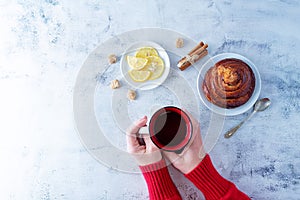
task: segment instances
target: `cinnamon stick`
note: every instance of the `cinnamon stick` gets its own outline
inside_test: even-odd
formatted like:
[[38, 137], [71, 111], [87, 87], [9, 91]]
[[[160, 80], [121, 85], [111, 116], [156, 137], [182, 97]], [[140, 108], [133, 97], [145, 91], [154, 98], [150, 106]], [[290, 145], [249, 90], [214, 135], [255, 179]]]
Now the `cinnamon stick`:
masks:
[[202, 47], [202, 46], [205, 44], [201, 41], [198, 45], [193, 48], [188, 54], [191, 55], [198, 49]]
[[177, 65], [179, 68], [179, 69], [183, 71], [184, 70], [188, 67], [193, 64], [199, 60], [203, 57], [207, 55], [208, 53], [207, 49], [205, 49], [209, 46], [206, 44], [205, 44], [201, 41], [198, 45], [193, 48], [186, 56], [179, 60]]
[[[187, 68], [192, 65], [191, 62], [187, 61], [184, 61], [180, 66], [178, 66], [181, 71], [185, 70]], [[206, 49], [199, 54], [200, 55], [195, 54], [193, 55], [197, 55], [197, 56], [194, 61], [194, 63], [198, 61], [209, 53], [208, 52]], [[179, 63], [177, 64], [179, 65]]]
[[[201, 41], [198, 45], [193, 48], [188, 54], [189, 56], [193, 56], [191, 55], [197, 50], [201, 48], [201, 47], [205, 44]], [[184, 57], [182, 58], [177, 62], [179, 63], [186, 59], [186, 57]]]
[[200, 48], [193, 52], [191, 56], [196, 54], [197, 56], [199, 54], [207, 48], [209, 46], [206, 44], [204, 45]]

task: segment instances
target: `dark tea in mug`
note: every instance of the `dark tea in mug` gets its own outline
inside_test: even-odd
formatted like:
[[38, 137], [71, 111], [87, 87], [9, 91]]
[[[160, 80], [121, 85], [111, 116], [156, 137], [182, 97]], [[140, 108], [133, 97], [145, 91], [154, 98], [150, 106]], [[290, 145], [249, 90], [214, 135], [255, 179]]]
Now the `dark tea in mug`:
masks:
[[186, 113], [179, 108], [170, 106], [159, 109], [154, 114], [151, 118], [149, 125], [149, 129], [150, 137], [154, 144], [161, 149], [168, 151], [172, 151], [180, 153], [188, 143], [191, 137], [192, 133], [192, 124], [190, 119]]

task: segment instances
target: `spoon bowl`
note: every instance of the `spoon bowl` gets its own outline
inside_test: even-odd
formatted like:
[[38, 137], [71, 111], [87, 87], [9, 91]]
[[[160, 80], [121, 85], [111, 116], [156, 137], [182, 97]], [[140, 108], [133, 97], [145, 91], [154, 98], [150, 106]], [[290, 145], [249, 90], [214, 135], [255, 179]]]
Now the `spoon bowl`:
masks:
[[259, 100], [255, 103], [254, 108], [255, 111], [263, 111], [269, 107], [271, 103], [270, 99], [268, 98], [263, 98]]

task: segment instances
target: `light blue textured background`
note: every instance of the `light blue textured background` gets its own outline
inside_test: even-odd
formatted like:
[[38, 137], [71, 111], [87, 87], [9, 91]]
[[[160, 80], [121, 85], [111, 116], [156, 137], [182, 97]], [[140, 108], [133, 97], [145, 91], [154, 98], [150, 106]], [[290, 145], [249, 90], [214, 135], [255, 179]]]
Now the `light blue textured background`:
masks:
[[[198, 41], [202, 40], [208, 43], [210, 54], [214, 55], [223, 52], [233, 52], [245, 55], [258, 66], [262, 78], [262, 89], [261, 96], [272, 98], [271, 108], [257, 115], [243, 127], [236, 136], [228, 140], [220, 138], [215, 148], [211, 153], [215, 166], [222, 175], [236, 183], [238, 187], [254, 199], [300, 199], [300, 135], [300, 101], [300, 30], [299, 26], [300, 12], [300, 3], [296, 0], [256, 0], [250, 1], [236, 0], [232, 1], [226, 0], [145, 1], [139, 0], [86, 1], [56, 0], [0, 0], [0, 152], [0, 199], [32, 199], [36, 200], [69, 199], [147, 199], [148, 195], [145, 183], [141, 176], [123, 173], [107, 168], [94, 160], [85, 150], [75, 132], [72, 109], [72, 92], [78, 71], [88, 55], [92, 51], [102, 42], [125, 31], [146, 27], [157, 27], [174, 29]], [[193, 187], [180, 181], [184, 178], [175, 171], [170, 169], [184, 199], [192, 199], [197, 195]], [[239, 116], [226, 118], [225, 129], [229, 128], [244, 118], [245, 114]]]

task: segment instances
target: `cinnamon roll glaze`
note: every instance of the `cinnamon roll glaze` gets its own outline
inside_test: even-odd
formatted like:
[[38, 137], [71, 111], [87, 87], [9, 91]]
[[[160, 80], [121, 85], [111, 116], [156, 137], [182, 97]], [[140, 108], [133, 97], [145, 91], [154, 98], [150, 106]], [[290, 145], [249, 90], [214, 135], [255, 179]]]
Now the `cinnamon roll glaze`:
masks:
[[212, 67], [208, 70], [204, 78], [202, 88], [207, 99], [214, 104], [221, 107], [226, 108], [234, 108], [240, 106], [244, 104], [248, 101], [252, 94], [254, 90], [255, 86], [255, 78], [254, 74], [252, 70], [246, 63], [241, 60], [233, 58], [228, 58], [218, 62]]

